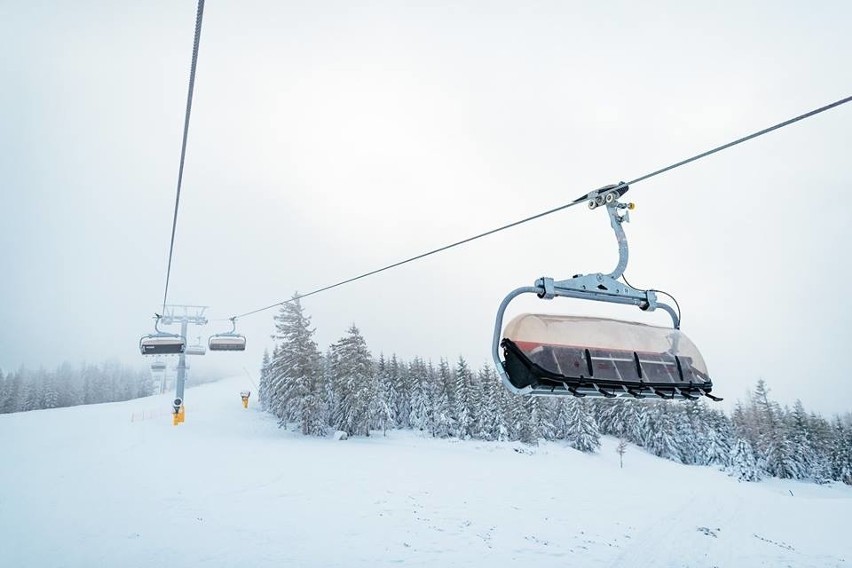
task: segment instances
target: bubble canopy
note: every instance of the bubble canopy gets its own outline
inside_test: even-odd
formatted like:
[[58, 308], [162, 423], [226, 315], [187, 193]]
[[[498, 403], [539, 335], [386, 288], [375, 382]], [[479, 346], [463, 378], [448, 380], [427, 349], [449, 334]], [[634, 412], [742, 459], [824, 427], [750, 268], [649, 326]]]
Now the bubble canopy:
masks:
[[516, 388], [550, 388], [555, 386], [581, 390], [583, 394], [602, 395], [600, 389], [610, 389], [606, 394], [625, 393], [635, 396], [645, 390], [660, 396], [679, 395], [688, 397], [693, 392], [709, 391], [712, 386], [704, 360], [694, 343], [680, 330], [628, 321], [593, 317], [534, 314], [522, 314], [509, 321], [504, 330], [502, 344], [506, 358], [509, 379]]
[[707, 368], [702, 356], [693, 342], [680, 330], [628, 321], [594, 317], [566, 316], [538, 314], [522, 314], [511, 320], [505, 327], [504, 336], [520, 346], [525, 345], [526, 351], [539, 345], [566, 346], [607, 350], [629, 351], [643, 353], [666, 353], [674, 356], [689, 357], [694, 368], [703, 374], [707, 375]]

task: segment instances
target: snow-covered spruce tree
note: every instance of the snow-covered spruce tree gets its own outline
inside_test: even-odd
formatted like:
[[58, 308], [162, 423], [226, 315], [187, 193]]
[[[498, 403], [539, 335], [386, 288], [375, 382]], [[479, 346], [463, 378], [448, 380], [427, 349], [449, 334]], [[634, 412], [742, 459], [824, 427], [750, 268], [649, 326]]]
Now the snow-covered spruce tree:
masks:
[[427, 366], [421, 358], [415, 358], [409, 365], [408, 372], [411, 398], [410, 403], [409, 423], [412, 429], [423, 431], [428, 430], [431, 411], [431, 402], [428, 391], [429, 387], [429, 371]]
[[479, 370], [477, 385], [479, 404], [479, 410], [475, 415], [475, 437], [484, 440], [499, 440], [501, 429], [506, 431], [506, 426], [503, 422], [503, 414], [500, 410], [499, 399], [500, 393], [498, 389], [504, 390], [500, 384], [492, 365], [486, 364]]
[[324, 355], [321, 355], [320, 360], [321, 371], [325, 388], [325, 397], [327, 413], [326, 414], [326, 424], [328, 428], [334, 428], [337, 403], [334, 381], [332, 376], [331, 365], [332, 356], [330, 346], [326, 351]]
[[515, 422], [515, 409], [520, 405], [520, 401], [524, 398], [512, 394], [500, 384], [496, 389], [499, 426], [497, 440], [502, 441], [508, 441], [517, 440], [517, 425]]
[[266, 392], [267, 410], [279, 419], [279, 426], [288, 421], [287, 412], [284, 396], [288, 388], [287, 383], [289, 379], [280, 368], [282, 364], [282, 359], [280, 355], [280, 346], [276, 344], [273, 349], [267, 371], [268, 375], [268, 383]]
[[815, 459], [811, 469], [811, 475], [813, 479], [820, 483], [835, 479], [832, 474], [831, 455], [832, 443], [833, 439], [831, 426], [830, 422], [821, 416], [812, 412], [808, 417], [808, 428], [812, 446], [815, 455]]
[[569, 445], [582, 452], [595, 452], [600, 446], [600, 432], [586, 400], [582, 398], [570, 397], [565, 403], [564, 417], [566, 421], [564, 427], [565, 438]]
[[[50, 409], [59, 407], [60, 399], [56, 374], [51, 374], [45, 375], [45, 381], [43, 391], [42, 408]], [[147, 394], [136, 394], [135, 383], [131, 381], [132, 382], [128, 382], [129, 391], [127, 398], [128, 400], [140, 396], [146, 396]]]
[[705, 414], [705, 419], [707, 426], [703, 443], [703, 463], [707, 465], [713, 465], [723, 469], [728, 467], [732, 453], [733, 437], [732, 428], [729, 420], [722, 412], [714, 410], [708, 410]]
[[603, 399], [596, 402], [597, 408], [598, 422], [601, 433], [618, 437], [622, 437], [625, 435], [627, 428], [625, 421], [626, 408], [629, 402], [623, 399], [615, 400]]
[[689, 465], [706, 465], [704, 451], [707, 435], [708, 425], [705, 419], [706, 407], [702, 400], [696, 401], [675, 401], [668, 406], [673, 412], [675, 437], [682, 463]]
[[4, 379], [0, 380], [0, 414], [11, 413], [19, 411], [18, 399], [22, 388], [22, 382], [21, 371], [7, 374]]
[[308, 384], [307, 392], [301, 405], [301, 414], [299, 421], [302, 434], [309, 435], [321, 436], [327, 433], [328, 413], [328, 406], [324, 396], [326, 392], [324, 376], [320, 369], [315, 376], [314, 382]]
[[[81, 370], [66, 362], [61, 365], [58, 371], [59, 380], [61, 387], [59, 390], [59, 407], [65, 407], [74, 406], [83, 404], [83, 393], [82, 388]], [[150, 372], [146, 370], [147, 378], [148, 394], [154, 394], [154, 387]]]
[[749, 442], [743, 438], [739, 438], [736, 443], [730, 461], [730, 474], [741, 481], [757, 481], [761, 479], [761, 472]]
[[839, 416], [835, 418], [833, 426], [833, 441], [829, 457], [832, 478], [850, 485], [852, 485], [852, 420], [846, 422]]
[[507, 436], [507, 441], [517, 441], [522, 439], [520, 438], [530, 439], [531, 435], [528, 432], [529, 412], [524, 402], [527, 397], [512, 395], [506, 389], [502, 389], [502, 408], [504, 413], [508, 431]]
[[330, 367], [332, 386], [335, 400], [332, 419], [334, 428], [347, 432], [350, 436], [355, 435], [369, 436], [373, 417], [370, 412], [375, 408], [374, 400], [377, 394], [377, 383], [372, 358], [365, 340], [353, 323], [345, 336], [331, 346]]
[[675, 434], [675, 423], [672, 411], [666, 407], [666, 402], [655, 402], [652, 406], [653, 418], [652, 422], [653, 426], [651, 430], [646, 437], [647, 443], [647, 448], [656, 455], [677, 462], [681, 462], [681, 454]]
[[569, 409], [567, 397], [558, 397], [555, 401], [555, 407], [553, 415], [553, 420], [554, 430], [553, 437], [557, 440], [567, 440], [569, 436], [569, 431], [570, 427], [569, 420]]
[[625, 436], [629, 441], [641, 447], [648, 447], [650, 439], [654, 431], [655, 425], [655, 407], [649, 402], [645, 400], [634, 400], [628, 399], [624, 401], [625, 406], [624, 410]]
[[786, 425], [783, 419], [783, 414], [778, 404], [769, 399], [769, 391], [764, 380], [759, 379], [754, 392], [750, 394], [748, 404], [734, 412], [737, 435], [746, 438], [752, 445], [756, 453], [759, 467], [770, 475], [783, 478], [794, 477], [789, 457], [792, 447], [788, 442]]
[[460, 356], [456, 368], [455, 379], [456, 377], [456, 385], [455, 390], [456, 394], [455, 403], [456, 428], [455, 435], [461, 439], [468, 439], [473, 437], [476, 428], [475, 421], [475, 416], [478, 409], [475, 404], [477, 398], [474, 386], [474, 378], [472, 373], [463, 357]]
[[261, 410], [265, 411], [269, 411], [269, 395], [270, 367], [271, 363], [270, 356], [268, 349], [265, 349], [263, 355], [260, 373], [258, 389], [258, 397]]
[[371, 428], [381, 430], [384, 436], [388, 430], [395, 427], [394, 382], [393, 378], [390, 373], [390, 368], [388, 362], [381, 353], [380, 358], [376, 368], [376, 393], [371, 402], [370, 414], [372, 418]]
[[556, 421], [561, 403], [561, 397], [545, 397], [540, 399], [539, 404], [539, 415], [540, 433], [543, 439], [550, 441], [558, 439], [557, 432]]
[[410, 420], [412, 406], [412, 392], [410, 375], [408, 367], [405, 363], [400, 361], [395, 354], [390, 358], [389, 371], [393, 385], [393, 406], [396, 426], [400, 428], [412, 428]]
[[444, 438], [449, 437], [455, 432], [455, 421], [453, 415], [454, 409], [452, 404], [450, 391], [454, 382], [451, 370], [447, 361], [442, 358], [439, 363], [437, 374], [430, 372], [429, 391], [431, 406], [429, 430], [434, 437]]
[[43, 384], [31, 377], [31, 380], [26, 382], [23, 388], [21, 400], [21, 410], [26, 412], [42, 408], [42, 402]]
[[803, 479], [808, 478], [816, 480], [820, 477], [817, 471], [819, 462], [812, 438], [812, 434], [810, 430], [810, 420], [800, 400], [797, 400], [792, 411], [787, 414], [786, 424], [788, 433], [786, 442], [791, 448], [785, 457], [788, 462], [787, 469], [793, 479]]
[[[137, 391], [135, 397], [144, 397], [154, 395], [154, 382], [150, 372], [146, 370], [139, 375], [139, 379]], [[67, 396], [73, 396], [71, 393], [63, 394], [62, 389], [59, 389], [60, 405], [62, 405], [62, 400]]]
[[283, 304], [275, 319], [276, 333], [273, 337], [281, 341], [274, 351], [270, 366], [269, 399], [270, 408], [279, 419], [279, 425], [284, 425], [289, 422], [295, 422], [304, 435], [323, 435], [326, 431], [326, 417], [325, 388], [321, 371], [320, 354], [317, 345], [313, 339], [314, 330], [310, 328], [310, 318], [305, 315], [297, 295], [290, 302]]
[[8, 397], [9, 399], [10, 387], [10, 382], [4, 374], [0, 368], [0, 414], [4, 413], [4, 409], [6, 408]]
[[521, 396], [523, 397], [514, 397], [518, 399], [515, 405], [515, 417], [514, 421], [515, 425], [516, 439], [526, 444], [533, 445], [538, 445], [539, 441], [542, 437], [541, 430], [539, 399], [536, 397]]

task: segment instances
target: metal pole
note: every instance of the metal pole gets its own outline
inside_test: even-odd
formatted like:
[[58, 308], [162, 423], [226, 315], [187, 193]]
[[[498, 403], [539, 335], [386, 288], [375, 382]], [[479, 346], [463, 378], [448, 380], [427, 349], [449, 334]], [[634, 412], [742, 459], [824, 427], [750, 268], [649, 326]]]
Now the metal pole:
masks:
[[[176, 387], [176, 398], [183, 400], [184, 398], [184, 391], [186, 372], [186, 357], [184, 352], [179, 355], [179, 360], [177, 372]], [[186, 318], [183, 318], [181, 322], [181, 336], [185, 338], [187, 335], [187, 331], [188, 323]]]

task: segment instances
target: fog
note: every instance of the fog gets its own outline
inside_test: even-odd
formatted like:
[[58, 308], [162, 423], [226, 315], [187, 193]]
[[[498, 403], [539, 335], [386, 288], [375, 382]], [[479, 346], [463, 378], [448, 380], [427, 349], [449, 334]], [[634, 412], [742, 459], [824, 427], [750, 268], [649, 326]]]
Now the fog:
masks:
[[[734, 2], [697, 6], [684, 3], [454, 2], [210, 2], [206, 4], [168, 302], [208, 305], [209, 326], [190, 330], [190, 340], [231, 328], [226, 319], [566, 203], [597, 187], [637, 177], [717, 145], [852, 94], [850, 3]], [[153, 331], [152, 316], [162, 305], [195, 15], [195, 1], [103, 2], [0, 2], [0, 212], [0, 319], [0, 369], [115, 359], [143, 365], [138, 338]], [[852, 230], [842, 197], [848, 193], [852, 111], [850, 104], [634, 186], [626, 197], [637, 205], [626, 228], [632, 252], [626, 274], [635, 286], [660, 288], [675, 295], [683, 310], [683, 329], [703, 351], [718, 394], [733, 402], [763, 377], [777, 400], [825, 413], [848, 412], [852, 385], [843, 355], [851, 341], [852, 303], [843, 290], [850, 274], [848, 246]], [[613, 270], [618, 250], [604, 212], [576, 207], [423, 260], [303, 300], [323, 350], [357, 324], [375, 355], [465, 358], [476, 367], [488, 363], [495, 312], [505, 294], [540, 277]], [[197, 372], [257, 372], [264, 349], [272, 347], [274, 309], [238, 321], [249, 342], [245, 353], [212, 353], [192, 363]], [[560, 299], [548, 302], [529, 297], [512, 304], [510, 315], [524, 311], [595, 314], [663, 324], [667, 315]]]

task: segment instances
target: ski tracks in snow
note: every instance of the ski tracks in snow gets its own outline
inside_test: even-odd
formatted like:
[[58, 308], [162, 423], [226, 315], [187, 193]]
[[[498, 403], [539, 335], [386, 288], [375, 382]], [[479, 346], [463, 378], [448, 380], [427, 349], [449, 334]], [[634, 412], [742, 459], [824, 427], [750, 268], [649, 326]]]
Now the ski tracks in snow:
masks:
[[[751, 568], [756, 566], [810, 568], [850, 568], [845, 558], [820, 552], [804, 552], [788, 537], [775, 536], [787, 532], [780, 529], [799, 526], [805, 535], [811, 529], [804, 518], [785, 518], [783, 504], [767, 502], [762, 510], [744, 507], [741, 500], [728, 498], [722, 499], [710, 493], [696, 495], [674, 510], [655, 515], [655, 520], [645, 524], [645, 528], [631, 537], [632, 544], [624, 549], [609, 566], [613, 568], [627, 566], [638, 568]], [[732, 492], [741, 489], [732, 484]]]
[[[729, 502], [716, 499], [711, 495], [695, 494], [680, 506], [654, 515], [655, 519], [645, 525], [644, 529], [630, 536], [631, 544], [622, 551], [610, 565], [614, 568], [628, 565], [637, 568], [679, 568], [687, 566], [696, 568], [729, 567], [735, 565], [732, 557], [726, 550], [721, 527], [727, 527], [731, 518], [737, 517], [740, 506], [730, 507]], [[659, 499], [663, 501], [667, 498], [661, 494]]]

